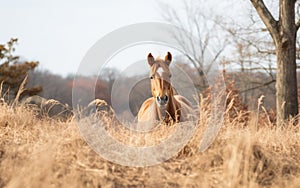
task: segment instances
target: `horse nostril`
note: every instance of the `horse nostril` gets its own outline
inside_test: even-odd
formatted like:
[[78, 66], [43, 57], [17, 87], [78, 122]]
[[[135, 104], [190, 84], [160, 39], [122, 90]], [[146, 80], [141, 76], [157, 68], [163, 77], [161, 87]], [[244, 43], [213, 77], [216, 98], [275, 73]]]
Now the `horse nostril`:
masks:
[[168, 96], [165, 96], [164, 99], [166, 101], [168, 101]]
[[156, 99], [159, 103], [161, 100], [160, 95], [159, 97], [158, 95]]

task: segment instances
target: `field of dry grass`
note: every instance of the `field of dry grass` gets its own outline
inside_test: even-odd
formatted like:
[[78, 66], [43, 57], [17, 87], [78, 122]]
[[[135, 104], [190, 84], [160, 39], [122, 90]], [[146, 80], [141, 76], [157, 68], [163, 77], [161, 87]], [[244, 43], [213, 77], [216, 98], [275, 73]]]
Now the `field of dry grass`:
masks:
[[247, 126], [241, 126], [238, 116], [232, 121], [226, 121], [214, 142], [209, 149], [202, 153], [197, 151], [205, 125], [205, 120], [201, 120], [194, 136], [190, 142], [178, 155], [167, 161], [158, 165], [147, 167], [130, 167], [122, 166], [104, 160], [90, 148], [81, 136], [75, 120], [71, 120], [66, 123], [45, 118], [39, 119], [34, 116], [33, 112], [21, 106], [13, 108], [4, 104], [0, 106], [0, 187], [300, 187], [300, 135], [299, 126], [286, 125], [285, 128], [277, 128], [269, 124], [267, 120], [263, 123], [253, 118], [248, 118]]

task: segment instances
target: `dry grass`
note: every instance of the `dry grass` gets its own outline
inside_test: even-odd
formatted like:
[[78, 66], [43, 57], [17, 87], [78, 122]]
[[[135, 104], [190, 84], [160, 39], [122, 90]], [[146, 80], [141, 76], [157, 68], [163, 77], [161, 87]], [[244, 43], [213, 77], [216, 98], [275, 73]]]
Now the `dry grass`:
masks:
[[[250, 116], [246, 126], [239, 126], [239, 120], [226, 121], [213, 145], [203, 153], [198, 152], [198, 148], [206, 120], [202, 118], [195, 135], [188, 145], [174, 158], [158, 165], [149, 167], [125, 167], [104, 160], [91, 149], [82, 138], [75, 121], [65, 123], [47, 119], [36, 119], [32, 112], [20, 106], [13, 108], [4, 104], [0, 106], [0, 187], [265, 187], [300, 187], [300, 137], [299, 126], [293, 126], [288, 123], [285, 128], [275, 128], [267, 118], [262, 122], [257, 120], [257, 114]], [[206, 118], [205, 114], [201, 116]]]

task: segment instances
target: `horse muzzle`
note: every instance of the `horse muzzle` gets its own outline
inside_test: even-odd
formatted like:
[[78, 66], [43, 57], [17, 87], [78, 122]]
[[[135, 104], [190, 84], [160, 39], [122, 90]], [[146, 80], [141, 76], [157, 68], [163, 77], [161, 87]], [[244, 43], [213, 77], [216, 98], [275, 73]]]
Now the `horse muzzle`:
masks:
[[166, 105], [169, 99], [168, 96], [167, 97], [166, 95], [162, 97], [158, 96], [156, 98], [156, 102], [161, 106]]

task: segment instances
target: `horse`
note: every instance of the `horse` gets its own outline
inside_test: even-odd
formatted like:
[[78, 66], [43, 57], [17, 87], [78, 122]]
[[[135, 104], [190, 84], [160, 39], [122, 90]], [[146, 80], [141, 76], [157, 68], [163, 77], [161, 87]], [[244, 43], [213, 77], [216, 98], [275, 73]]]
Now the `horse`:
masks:
[[157, 121], [172, 125], [172, 124], [185, 121], [189, 121], [191, 116], [193, 112], [192, 106], [189, 100], [182, 96], [177, 94], [171, 83], [171, 77], [170, 66], [172, 59], [172, 55], [168, 51], [164, 59], [158, 58], [154, 59], [154, 58], [150, 52], [147, 57], [147, 61], [150, 67], [150, 74], [149, 76], [151, 84], [151, 88], [152, 96], [143, 102], [138, 113], [138, 122], [157, 122]]

